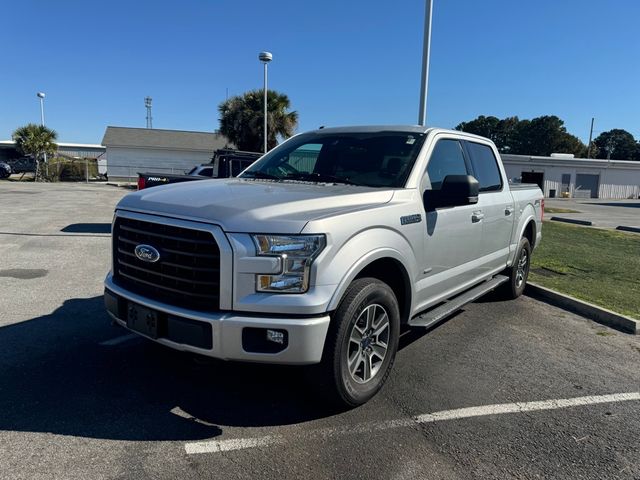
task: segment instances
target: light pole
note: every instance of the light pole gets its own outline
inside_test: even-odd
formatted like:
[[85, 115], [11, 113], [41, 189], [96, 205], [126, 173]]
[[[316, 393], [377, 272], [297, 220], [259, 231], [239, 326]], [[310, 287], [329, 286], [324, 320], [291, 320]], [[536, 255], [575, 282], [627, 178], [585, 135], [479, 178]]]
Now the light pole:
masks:
[[42, 92], [38, 92], [37, 95], [37, 96], [40, 100], [41, 114], [41, 125], [43, 126], [45, 125], [44, 116], [44, 99], [46, 95]]
[[146, 128], [148, 129], [152, 129], [152, 111], [151, 113], [152, 107], [152, 98], [148, 96], [144, 98], [144, 102], [147, 113], [146, 120]]
[[[40, 100], [41, 114], [41, 124], [43, 128], [45, 126], [44, 113], [44, 103], [45, 93], [41, 92], [37, 92], [37, 96]], [[45, 165], [47, 175], [48, 177], [48, 169], [47, 154], [45, 151], [43, 154], [43, 158]], [[36, 158], [36, 165], [38, 160]]]
[[267, 71], [268, 69], [267, 64], [272, 61], [272, 53], [264, 51], [259, 54], [259, 59], [264, 65], [264, 153], [268, 152], [267, 151], [267, 140], [268, 136], [267, 115], [268, 110], [267, 107]]
[[432, 15], [432, 0], [426, 0], [425, 11], [424, 33], [423, 46], [422, 74], [421, 79], [421, 87], [418, 125], [426, 125], [427, 103], [429, 68], [430, 46]]

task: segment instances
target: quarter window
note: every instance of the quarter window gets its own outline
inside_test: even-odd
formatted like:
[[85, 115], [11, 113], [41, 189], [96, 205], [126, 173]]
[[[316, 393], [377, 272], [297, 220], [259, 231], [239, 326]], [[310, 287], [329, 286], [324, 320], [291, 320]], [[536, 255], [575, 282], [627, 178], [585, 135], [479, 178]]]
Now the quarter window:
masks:
[[489, 146], [472, 142], [467, 142], [471, 162], [474, 173], [479, 183], [481, 192], [486, 191], [498, 191], [502, 189], [502, 180], [496, 159], [492, 149]]
[[437, 142], [429, 160], [427, 171], [431, 185], [431, 189], [438, 190], [441, 188], [442, 182], [447, 175], [467, 175], [468, 173], [463, 153], [462, 147], [459, 141], [451, 139], [442, 139]]

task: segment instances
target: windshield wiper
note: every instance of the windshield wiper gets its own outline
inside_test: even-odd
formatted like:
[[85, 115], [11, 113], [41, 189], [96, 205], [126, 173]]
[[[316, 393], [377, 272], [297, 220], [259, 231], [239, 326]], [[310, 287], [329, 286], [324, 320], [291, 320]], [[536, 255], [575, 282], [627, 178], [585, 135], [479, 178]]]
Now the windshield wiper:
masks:
[[281, 180], [282, 178], [265, 172], [259, 171], [247, 171], [239, 178], [249, 178], [266, 179]]
[[318, 182], [328, 182], [345, 184], [349, 185], [362, 186], [362, 185], [351, 181], [347, 178], [339, 177], [327, 174], [317, 173], [313, 173], [299, 172], [285, 175], [284, 179], [293, 180], [304, 180]]

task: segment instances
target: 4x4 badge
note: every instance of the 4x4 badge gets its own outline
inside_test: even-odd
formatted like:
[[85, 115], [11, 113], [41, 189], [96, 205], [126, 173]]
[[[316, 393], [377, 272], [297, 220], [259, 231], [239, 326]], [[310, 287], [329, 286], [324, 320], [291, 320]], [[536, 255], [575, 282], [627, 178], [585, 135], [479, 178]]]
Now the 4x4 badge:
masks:
[[415, 214], [411, 215], [405, 216], [400, 217], [400, 219], [401, 225], [405, 225], [410, 224], [417, 223], [421, 222], [421, 214]]

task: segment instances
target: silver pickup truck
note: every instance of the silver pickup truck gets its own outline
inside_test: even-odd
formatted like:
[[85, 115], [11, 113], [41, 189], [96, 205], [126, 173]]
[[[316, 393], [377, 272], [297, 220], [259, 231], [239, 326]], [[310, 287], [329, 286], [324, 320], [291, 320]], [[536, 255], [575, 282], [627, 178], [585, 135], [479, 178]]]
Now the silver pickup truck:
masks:
[[251, 165], [237, 178], [169, 185], [128, 194], [117, 205], [113, 225], [113, 265], [105, 281], [105, 301], [108, 312], [120, 325], [169, 347], [223, 359], [256, 362], [310, 365], [323, 392], [351, 407], [366, 402], [380, 389], [391, 370], [402, 328], [429, 328], [487, 292], [499, 288], [507, 298], [516, 298], [524, 291], [532, 250], [540, 241], [544, 202], [542, 193], [536, 185], [509, 185], [496, 146], [487, 139], [461, 132], [414, 126], [326, 128], [294, 136]]

